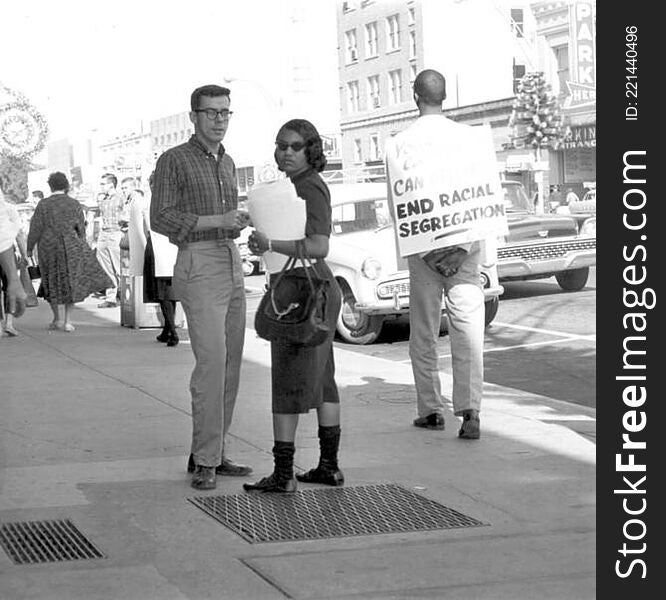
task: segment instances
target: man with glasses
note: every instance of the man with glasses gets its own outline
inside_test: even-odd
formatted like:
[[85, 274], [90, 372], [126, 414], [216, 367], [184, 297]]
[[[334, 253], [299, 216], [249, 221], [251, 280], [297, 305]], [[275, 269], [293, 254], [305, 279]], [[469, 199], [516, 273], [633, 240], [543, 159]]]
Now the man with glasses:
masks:
[[188, 141], [164, 152], [157, 161], [150, 210], [151, 228], [165, 235], [179, 248], [172, 281], [175, 296], [180, 300], [185, 312], [195, 364], [190, 381], [193, 427], [191, 450], [187, 472], [193, 472], [192, 485], [195, 489], [215, 489], [217, 475], [244, 476], [253, 472], [250, 468], [232, 461], [225, 455], [225, 441], [231, 422], [239, 385], [241, 360], [244, 341], [246, 304], [240, 255], [234, 240], [249, 221], [248, 215], [238, 210], [238, 196], [235, 165], [222, 144], [231, 116], [229, 89], [214, 84], [196, 88], [191, 96], [190, 119], [194, 126], [194, 133]]
[[96, 249], [98, 261], [115, 285], [105, 291], [105, 299], [97, 308], [110, 308], [118, 306], [118, 288], [120, 280], [120, 242], [123, 236], [122, 227], [126, 225], [128, 220], [124, 198], [116, 189], [118, 181], [116, 176], [111, 173], [106, 173], [101, 177], [100, 184], [102, 195], [98, 201], [102, 223]]

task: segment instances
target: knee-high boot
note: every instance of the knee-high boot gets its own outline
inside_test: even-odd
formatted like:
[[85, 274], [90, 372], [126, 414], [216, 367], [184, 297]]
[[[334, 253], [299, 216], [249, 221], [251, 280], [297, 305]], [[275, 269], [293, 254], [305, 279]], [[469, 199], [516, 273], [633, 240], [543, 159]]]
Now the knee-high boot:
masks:
[[344, 484], [344, 476], [338, 465], [338, 454], [341, 432], [340, 426], [319, 426], [318, 432], [320, 449], [320, 457], [318, 466], [304, 473], [295, 476], [300, 481], [308, 483], [319, 483], [334, 486], [340, 486]]

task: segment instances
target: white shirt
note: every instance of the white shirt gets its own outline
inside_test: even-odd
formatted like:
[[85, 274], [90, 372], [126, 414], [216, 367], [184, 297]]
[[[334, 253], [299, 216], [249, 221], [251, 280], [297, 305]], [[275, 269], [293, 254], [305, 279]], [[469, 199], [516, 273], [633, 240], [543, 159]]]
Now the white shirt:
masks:
[[5, 200], [0, 191], [0, 253], [12, 247], [21, 227], [20, 217], [16, 208]]

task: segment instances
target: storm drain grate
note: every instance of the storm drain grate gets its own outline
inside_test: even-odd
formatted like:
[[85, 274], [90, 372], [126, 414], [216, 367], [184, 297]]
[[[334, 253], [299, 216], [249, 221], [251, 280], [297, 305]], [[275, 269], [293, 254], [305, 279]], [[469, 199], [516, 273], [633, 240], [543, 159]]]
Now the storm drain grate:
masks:
[[29, 564], [104, 558], [104, 556], [80, 531], [70, 520], [52, 520], [48, 521], [35, 521], [4, 523], [0, 529], [0, 544], [15, 564]]
[[305, 540], [313, 539], [481, 526], [486, 524], [395, 484], [382, 484], [365, 486], [303, 490], [291, 495], [253, 493], [248, 494], [192, 497], [189, 501], [233, 531], [252, 543]]

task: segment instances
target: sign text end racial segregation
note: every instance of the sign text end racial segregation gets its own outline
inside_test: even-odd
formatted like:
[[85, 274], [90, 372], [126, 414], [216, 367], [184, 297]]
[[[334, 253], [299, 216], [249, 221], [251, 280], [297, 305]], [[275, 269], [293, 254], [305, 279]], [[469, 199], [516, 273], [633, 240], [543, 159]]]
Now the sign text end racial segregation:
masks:
[[386, 144], [386, 157], [393, 214], [400, 255], [404, 257], [440, 248], [482, 240], [496, 240], [508, 234], [505, 202], [489, 126], [458, 125], [451, 128], [451, 136], [417, 144], [405, 142], [399, 133]]

